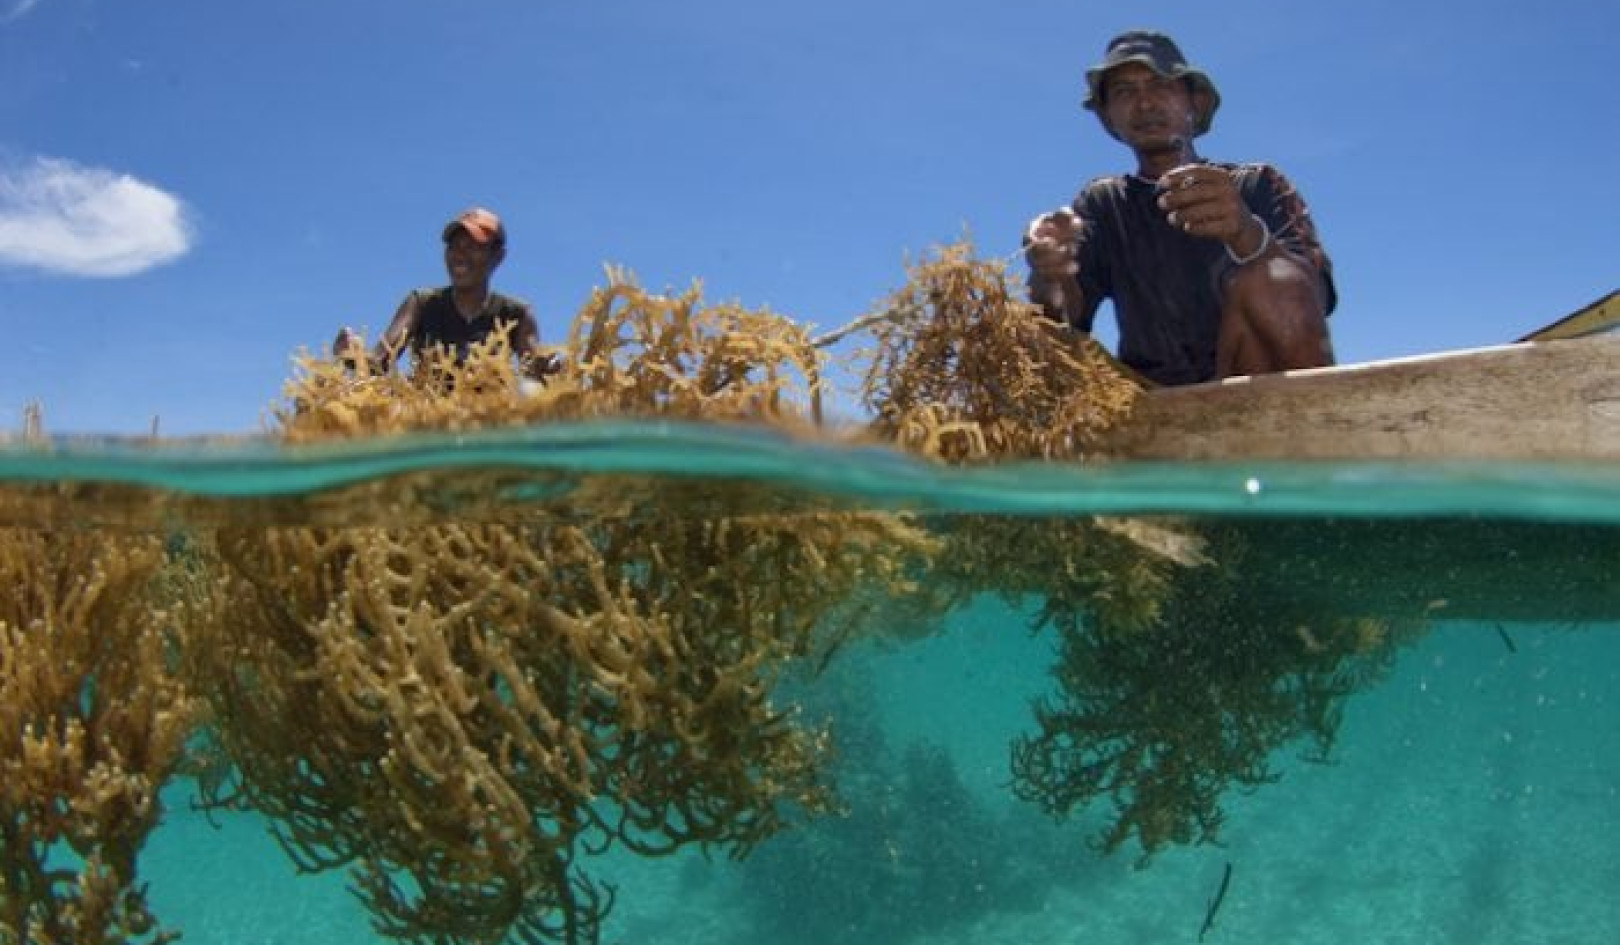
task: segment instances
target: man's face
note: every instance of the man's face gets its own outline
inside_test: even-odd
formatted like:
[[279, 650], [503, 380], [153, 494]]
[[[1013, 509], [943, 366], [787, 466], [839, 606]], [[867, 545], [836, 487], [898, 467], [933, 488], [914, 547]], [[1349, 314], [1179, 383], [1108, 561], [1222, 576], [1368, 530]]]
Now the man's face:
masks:
[[502, 251], [493, 245], [481, 243], [475, 240], [463, 229], [457, 229], [445, 245], [445, 264], [452, 286], [460, 288], [478, 287], [487, 284], [502, 255]]
[[1109, 71], [1103, 80], [1104, 116], [1108, 126], [1121, 140], [1139, 153], [1179, 149], [1194, 138], [1196, 117], [1192, 93], [1183, 79], [1166, 77], [1139, 63], [1127, 63]]

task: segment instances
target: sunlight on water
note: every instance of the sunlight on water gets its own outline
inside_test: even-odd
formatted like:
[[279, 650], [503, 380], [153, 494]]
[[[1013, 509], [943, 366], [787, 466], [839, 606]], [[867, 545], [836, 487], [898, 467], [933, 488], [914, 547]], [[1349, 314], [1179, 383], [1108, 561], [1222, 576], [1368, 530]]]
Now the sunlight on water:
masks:
[[[136, 441], [68, 440], [0, 448], [2, 533], [163, 534], [171, 556], [230, 533], [250, 549], [258, 532], [396, 526], [401, 535], [458, 527], [604, 529], [660, 519], [814, 522], [825, 513], [896, 513], [940, 540], [982, 549], [1002, 529], [1012, 540], [974, 566], [992, 581], [930, 613], [864, 598], [825, 619], [861, 618], [872, 631], [817, 639], [807, 671], [781, 674], [770, 700], [831, 739], [824, 774], [837, 793], [830, 811], [815, 815], [783, 803], [786, 828], [748, 850], [687, 846], [666, 857], [583, 850], [573, 869], [617, 893], [601, 927], [601, 942], [805, 945], [1231, 942], [1598, 942], [1620, 937], [1620, 612], [1620, 472], [1607, 467], [1356, 464], [1035, 466], [945, 470], [880, 450], [840, 448], [721, 427], [618, 423], [380, 441], [290, 451], [252, 440], [148, 447]], [[349, 860], [301, 873], [271, 834], [290, 827], [266, 810], [196, 810], [197, 782], [180, 775], [164, 788], [165, 816], [139, 858], [153, 914], [194, 943], [333, 945], [388, 941], [350, 890]], [[1132, 551], [1122, 565], [1170, 575], [1172, 589], [1157, 616], [1131, 624], [1065, 608], [1063, 594], [1094, 593], [1095, 574], [1039, 575], [1039, 561], [1011, 564], [1037, 537], [1074, 530]], [[912, 576], [940, 592], [965, 585], [941, 559]], [[267, 551], [238, 561], [246, 588], [279, 572]]]

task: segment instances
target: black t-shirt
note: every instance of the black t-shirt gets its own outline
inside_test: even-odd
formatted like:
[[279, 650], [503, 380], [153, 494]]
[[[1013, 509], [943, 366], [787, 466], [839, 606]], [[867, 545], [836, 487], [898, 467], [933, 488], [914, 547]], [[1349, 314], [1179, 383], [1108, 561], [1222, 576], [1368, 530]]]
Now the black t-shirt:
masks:
[[[1083, 309], [1067, 313], [1074, 327], [1090, 333], [1099, 303], [1111, 298], [1120, 332], [1119, 360], [1154, 381], [1169, 386], [1213, 380], [1224, 281], [1233, 264], [1220, 241], [1191, 236], [1172, 226], [1156, 202], [1159, 195], [1155, 182], [1132, 175], [1101, 177], [1089, 183], [1071, 205], [1082, 221], [1077, 247], [1078, 279], [1084, 299]], [[1279, 171], [1265, 164], [1211, 164], [1233, 174], [1247, 207], [1264, 221], [1277, 241], [1321, 272], [1329, 313], [1337, 303], [1330, 262], [1322, 248], [1304, 201]], [[1037, 274], [1030, 277], [1031, 299], [1044, 305], [1050, 295]]]
[[504, 331], [515, 350], [519, 339], [511, 334], [517, 327], [534, 318], [529, 305], [521, 300], [491, 292], [479, 314], [473, 319], [464, 318], [455, 307], [450, 287], [433, 289], [418, 289], [412, 293], [416, 298], [418, 317], [409, 341], [414, 359], [420, 360], [423, 351], [440, 344], [456, 352], [457, 360], [464, 359], [471, 345], [484, 341], [495, 331]]

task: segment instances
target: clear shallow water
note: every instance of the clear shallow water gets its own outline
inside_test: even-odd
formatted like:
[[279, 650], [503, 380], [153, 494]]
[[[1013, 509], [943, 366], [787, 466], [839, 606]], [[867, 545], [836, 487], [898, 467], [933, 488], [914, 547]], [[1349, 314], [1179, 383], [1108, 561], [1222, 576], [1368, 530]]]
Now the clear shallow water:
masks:
[[[0, 483], [37, 497], [9, 512], [22, 520], [67, 495], [81, 524], [174, 524], [176, 511], [207, 523], [310, 520], [377, 524], [376, 506], [344, 507], [351, 490], [398, 478], [434, 520], [482, 519], [530, 507], [565, 508], [593, 482], [650, 475], [731, 494], [737, 482], [763, 485], [775, 511], [833, 500], [842, 506], [1061, 520], [1107, 514], [1225, 523], [1262, 551], [1249, 580], [1317, 608], [1355, 608], [1429, 619], [1382, 679], [1349, 697], [1329, 762], [1313, 760], [1306, 744], [1285, 744], [1271, 759], [1277, 782], [1225, 793], [1222, 845], [1171, 846], [1143, 866], [1132, 848], [1104, 857], [1089, 846], [1107, 811], [1087, 808], [1059, 823], [1012, 794], [1008, 746], [1033, 729], [1033, 702], [1052, 696], [1058, 648], [1052, 634], [1030, 632], [1034, 605], [982, 597], [919, 640], [852, 644], [798, 700], [835, 721], [847, 811], [773, 838], [740, 863], [690, 852], [655, 860], [610, 853], [588, 867], [620, 890], [603, 942], [803, 945], [1049, 943], [1276, 942], [1585, 943], [1620, 939], [1620, 610], [1612, 588], [1620, 561], [1620, 470], [1601, 467], [1364, 464], [1052, 467], [942, 470], [876, 450], [841, 449], [726, 428], [607, 424], [282, 451], [260, 442], [163, 446], [82, 440], [0, 450]], [[193, 943], [382, 943], [336, 873], [299, 876], [254, 814], [216, 815], [211, 823], [189, 808], [190, 784], [169, 788], [169, 813], [141, 861], [156, 913]], [[1211, 928], [1201, 928], [1228, 864], [1232, 879]]]

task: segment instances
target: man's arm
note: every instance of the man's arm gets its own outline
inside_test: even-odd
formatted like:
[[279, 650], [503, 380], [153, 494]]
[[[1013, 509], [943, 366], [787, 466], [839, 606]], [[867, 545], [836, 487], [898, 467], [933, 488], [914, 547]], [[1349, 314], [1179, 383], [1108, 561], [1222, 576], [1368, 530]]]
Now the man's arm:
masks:
[[1334, 363], [1325, 318], [1334, 301], [1331, 275], [1303, 203], [1283, 176], [1267, 165], [1186, 165], [1163, 174], [1158, 204], [1168, 215], [1169, 223], [1190, 235], [1220, 241], [1232, 265], [1224, 280], [1215, 364], [1218, 377], [1261, 374]]
[[392, 368], [414, 334], [420, 318], [420, 304], [418, 292], [412, 291], [404, 299], [371, 353], [371, 363], [377, 373], [386, 372]]
[[372, 353], [368, 355], [361, 345], [361, 339], [347, 326], [340, 329], [332, 345], [333, 354], [351, 370], [359, 370], [363, 357], [369, 373], [384, 373], [392, 367], [414, 332], [419, 318], [418, 292], [412, 291], [402, 302]]
[[1321, 276], [1332, 300], [1331, 264], [1319, 241], [1307, 207], [1288, 179], [1270, 165], [1245, 165], [1234, 171], [1214, 165], [1192, 164], [1173, 169], [1160, 178], [1164, 190], [1158, 201], [1172, 225], [1191, 235], [1220, 241], [1235, 264], [1244, 265], [1274, 254], [1285, 254], [1314, 268]]

